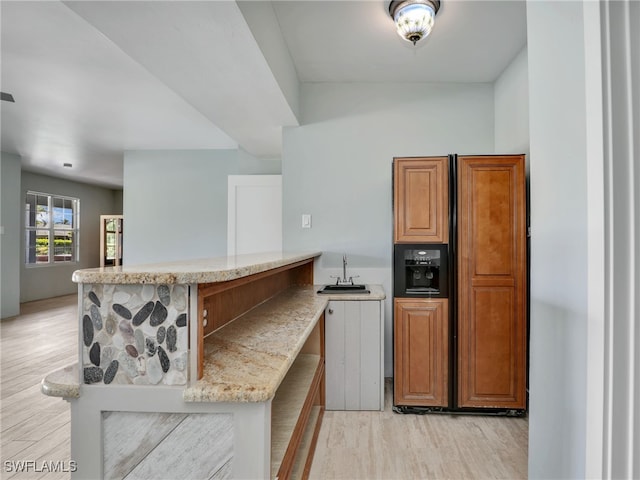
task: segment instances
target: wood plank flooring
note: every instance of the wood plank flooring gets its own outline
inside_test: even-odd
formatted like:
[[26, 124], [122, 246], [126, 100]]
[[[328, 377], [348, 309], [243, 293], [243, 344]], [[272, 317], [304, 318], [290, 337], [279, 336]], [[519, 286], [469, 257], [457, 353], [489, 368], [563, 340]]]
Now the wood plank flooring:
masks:
[[[68, 402], [59, 398], [47, 397], [40, 392], [40, 383], [43, 377], [52, 371], [78, 360], [78, 346], [77, 295], [70, 295], [22, 304], [20, 316], [5, 319], [0, 322], [0, 441], [1, 472], [0, 478], [21, 480], [34, 479], [67, 479], [71, 475], [65, 471], [51, 472], [46, 470], [70, 470], [70, 410]], [[32, 464], [22, 464], [22, 472], [19, 462], [36, 462]]]
[[[311, 479], [382, 479], [386, 480], [449, 479], [525, 479], [527, 474], [528, 419], [475, 416], [427, 415], [398, 415], [391, 411], [391, 391], [387, 384], [385, 412], [325, 412], [310, 476]], [[0, 321], [0, 453], [1, 463], [0, 478], [17, 480], [38, 479], [68, 479], [71, 474], [63, 472], [8, 472], [8, 464], [14, 469], [19, 461], [33, 461], [40, 471], [45, 463], [63, 462], [68, 468], [70, 459], [70, 421], [69, 404], [61, 399], [48, 397], [40, 393], [40, 380], [50, 372], [77, 360], [77, 303], [75, 295], [22, 304], [20, 316]]]
[[425, 415], [397, 414], [392, 411], [392, 386], [389, 378], [385, 390], [385, 408], [384, 412], [368, 411], [357, 412], [331, 411], [325, 412], [310, 475], [310, 480], [331, 479], [522, 479], [527, 478], [528, 448], [528, 422], [526, 418], [514, 418], [468, 415], [429, 414]]

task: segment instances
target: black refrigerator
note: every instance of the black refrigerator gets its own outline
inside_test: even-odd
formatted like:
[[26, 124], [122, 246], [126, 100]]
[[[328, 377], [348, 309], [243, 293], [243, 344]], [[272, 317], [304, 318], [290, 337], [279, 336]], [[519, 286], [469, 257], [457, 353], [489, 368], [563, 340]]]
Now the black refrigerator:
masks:
[[527, 407], [528, 333], [528, 224], [525, 163], [525, 155], [451, 155], [435, 157], [398, 157], [393, 160], [393, 209], [394, 213], [393, 256], [394, 411], [401, 413], [445, 412], [524, 415]]

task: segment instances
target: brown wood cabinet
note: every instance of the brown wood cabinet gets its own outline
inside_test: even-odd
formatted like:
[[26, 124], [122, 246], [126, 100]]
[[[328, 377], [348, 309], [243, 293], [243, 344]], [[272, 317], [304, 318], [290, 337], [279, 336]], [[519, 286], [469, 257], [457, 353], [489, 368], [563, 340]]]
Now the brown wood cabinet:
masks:
[[448, 299], [419, 299], [395, 298], [394, 306], [394, 405], [447, 406], [448, 401], [449, 341]]
[[458, 157], [458, 349], [458, 407], [474, 407], [525, 409], [526, 405], [526, 211], [525, 163], [523, 155], [508, 156], [462, 156]]
[[394, 243], [448, 243], [448, 157], [394, 158]]

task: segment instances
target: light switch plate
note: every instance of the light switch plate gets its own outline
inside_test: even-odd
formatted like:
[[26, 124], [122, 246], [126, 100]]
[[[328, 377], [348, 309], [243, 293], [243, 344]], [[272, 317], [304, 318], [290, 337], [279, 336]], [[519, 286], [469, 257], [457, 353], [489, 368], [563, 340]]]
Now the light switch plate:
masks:
[[311, 228], [311, 215], [309, 214], [302, 214], [302, 228]]

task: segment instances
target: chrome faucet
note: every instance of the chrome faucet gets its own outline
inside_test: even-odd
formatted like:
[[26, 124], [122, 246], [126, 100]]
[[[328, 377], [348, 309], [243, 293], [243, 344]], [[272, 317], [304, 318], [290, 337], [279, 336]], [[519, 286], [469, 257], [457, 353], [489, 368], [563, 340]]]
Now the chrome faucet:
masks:
[[348, 284], [353, 285], [353, 280], [354, 278], [358, 278], [360, 276], [350, 276], [347, 280], [346, 269], [347, 262], [347, 258], [346, 254], [343, 254], [342, 262], [343, 264], [343, 273], [342, 278], [338, 276], [330, 276], [330, 278], [336, 278], [336, 285], [346, 285]]
[[343, 260], [342, 258], [343, 266], [343, 276], [342, 281], [344, 282], [348, 281], [346, 279], [346, 271], [347, 259], [346, 254], [343, 254]]

